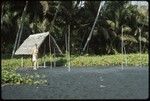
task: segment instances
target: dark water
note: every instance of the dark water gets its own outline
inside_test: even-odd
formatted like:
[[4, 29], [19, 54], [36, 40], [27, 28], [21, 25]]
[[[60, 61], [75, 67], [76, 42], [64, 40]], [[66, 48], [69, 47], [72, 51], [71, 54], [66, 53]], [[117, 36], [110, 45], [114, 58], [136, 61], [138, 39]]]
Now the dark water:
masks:
[[21, 85], [7, 85], [2, 87], [2, 98], [5, 99], [144, 99], [148, 98], [148, 68], [146, 67], [141, 68], [133, 67], [125, 67], [122, 71], [121, 67], [113, 66], [115, 67], [107, 67], [109, 68], [103, 67], [91, 67], [77, 68], [79, 67], [73, 68], [71, 66], [71, 71], [69, 72], [66, 67], [54, 68], [50, 69], [49, 67], [45, 68], [39, 68], [39, 69], [35, 71], [31, 69], [30, 69], [23, 68], [16, 71], [22, 74], [22, 75], [27, 74], [33, 74], [35, 73], [46, 76], [42, 79], [47, 80], [47, 84], [43, 85], [29, 85], [25, 84]]

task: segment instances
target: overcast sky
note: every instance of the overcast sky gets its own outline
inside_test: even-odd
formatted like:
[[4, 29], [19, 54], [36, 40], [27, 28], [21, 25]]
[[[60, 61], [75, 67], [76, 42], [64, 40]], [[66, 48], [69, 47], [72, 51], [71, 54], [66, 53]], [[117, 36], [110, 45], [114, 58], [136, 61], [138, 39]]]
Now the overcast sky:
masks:
[[[130, 2], [134, 5], [140, 5], [138, 6], [146, 5], [148, 7], [149, 6], [147, 1], [132, 1]], [[83, 7], [84, 6], [84, 2], [86, 1], [81, 1], [79, 5], [79, 7]], [[103, 3], [101, 4], [102, 6], [105, 2], [104, 0]]]
[[133, 1], [131, 2], [134, 6], [136, 4], [140, 5], [144, 5], [149, 6], [147, 1]]

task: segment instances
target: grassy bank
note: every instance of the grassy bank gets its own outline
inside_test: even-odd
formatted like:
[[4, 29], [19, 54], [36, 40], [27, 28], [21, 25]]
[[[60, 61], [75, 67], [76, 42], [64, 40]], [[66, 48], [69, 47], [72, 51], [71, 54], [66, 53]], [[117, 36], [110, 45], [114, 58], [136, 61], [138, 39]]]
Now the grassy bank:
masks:
[[73, 66], [108, 66], [121, 65], [123, 61], [124, 64], [128, 63], [127, 64], [127, 65], [136, 66], [140, 65], [140, 64], [144, 65], [148, 65], [148, 54], [141, 54], [141, 58], [140, 59], [140, 54], [133, 54], [123, 55], [120, 54], [116, 55], [112, 55], [96, 56], [84, 56], [74, 57], [74, 59], [72, 59], [71, 64]]
[[[117, 55], [111, 55], [95, 56], [71, 56], [71, 66], [106, 66], [111, 65], [109, 66], [114, 65], [121, 65], [123, 60], [124, 64], [125, 63], [127, 59], [127, 65], [131, 65], [135, 66], [140, 65], [140, 63], [143, 65], [148, 65], [148, 54], [141, 54], [141, 58], [140, 59], [140, 54], [129, 54], [122, 56], [124, 55], [119, 54]], [[2, 68], [7, 68], [16, 69], [20, 67], [21, 67], [21, 62], [22, 62], [20, 58], [16, 58], [12, 59], [2, 59], [1, 64], [2, 62]], [[57, 65], [59, 66], [63, 66], [63, 65], [67, 64], [67, 59], [64, 57], [56, 57], [55, 60]], [[24, 67], [31, 67], [32, 65], [31, 58], [25, 58], [24, 61]], [[49, 63], [54, 61], [54, 58], [51, 57], [51, 59], [48, 55], [46, 56], [45, 57], [45, 61], [48, 66], [49, 64]], [[44, 59], [44, 57], [43, 57], [38, 60], [39, 61], [39, 65], [43, 65]]]
[[[71, 56], [71, 66], [79, 67], [88, 66], [108, 66], [121, 65], [123, 60], [125, 64], [126, 58], [127, 60], [127, 65], [137, 66], [141, 64], [140, 63], [143, 65], [148, 65], [148, 54], [141, 54], [141, 60], [140, 58], [140, 54], [133, 54], [123, 55], [119, 54], [117, 55], [113, 55], [95, 56]], [[40, 83], [44, 81], [34, 81], [35, 76], [36, 77], [40, 77], [41, 76], [33, 75], [29, 75], [23, 76], [17, 73], [16, 74], [16, 69], [20, 68], [21, 66], [21, 62], [22, 62], [20, 58], [8, 59], [10, 58], [2, 58], [1, 62], [2, 70], [2, 84], [10, 83], [15, 84], [29, 83], [30, 84]], [[59, 57], [55, 58], [55, 59], [51, 57], [51, 59], [49, 56], [45, 56], [45, 59], [44, 57], [39, 59], [39, 65], [43, 65], [44, 59], [46, 63], [46, 65], [50, 65], [50, 62], [54, 62], [54, 60], [56, 61], [56, 65], [59, 66], [63, 66], [67, 64], [67, 59], [64, 57]], [[32, 65], [31, 58], [25, 58], [24, 61], [24, 67], [31, 68]]]

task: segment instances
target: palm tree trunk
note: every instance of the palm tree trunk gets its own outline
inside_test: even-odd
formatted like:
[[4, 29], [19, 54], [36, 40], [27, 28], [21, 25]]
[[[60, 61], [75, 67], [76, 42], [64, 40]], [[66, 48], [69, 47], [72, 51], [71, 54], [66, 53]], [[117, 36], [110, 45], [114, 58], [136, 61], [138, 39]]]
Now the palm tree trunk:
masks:
[[101, 8], [102, 1], [101, 3], [100, 1], [99, 7], [96, 18], [95, 19], [95, 20], [90, 33], [84, 46], [83, 51], [84, 52], [87, 46], [87, 45], [89, 42], [92, 36], [93, 31], [95, 27], [96, 23], [98, 19]]

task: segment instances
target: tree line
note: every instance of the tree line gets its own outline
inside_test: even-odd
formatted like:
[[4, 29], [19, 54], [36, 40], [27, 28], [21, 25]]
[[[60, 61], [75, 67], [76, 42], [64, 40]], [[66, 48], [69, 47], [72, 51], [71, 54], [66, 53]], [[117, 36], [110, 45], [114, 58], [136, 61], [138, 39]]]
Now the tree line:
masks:
[[[1, 52], [7, 54], [12, 52], [19, 26], [23, 23], [22, 28], [22, 33], [20, 41], [20, 45], [29, 35], [37, 33], [45, 32], [49, 31], [55, 39], [62, 50], [65, 54], [66, 47], [65, 42], [65, 36], [68, 35], [68, 24], [70, 27], [70, 40], [71, 54], [80, 54], [88, 37], [94, 22], [99, 6], [100, 1], [27, 1], [29, 2], [23, 1], [3, 1], [1, 5]], [[103, 55], [104, 54], [114, 54], [121, 53], [121, 39], [123, 38], [125, 47], [126, 53], [134, 53], [139, 52], [139, 43], [141, 40], [142, 48], [142, 52], [148, 52], [148, 46], [149, 42], [148, 38], [149, 36], [149, 32], [148, 17], [149, 19], [148, 11], [148, 7], [142, 6], [132, 5], [130, 1], [106, 1], [102, 7], [100, 13], [99, 17], [94, 29], [92, 37], [86, 49], [86, 53], [93, 54]], [[25, 5], [27, 5], [26, 11], [24, 11]], [[57, 15], [54, 20], [54, 17], [57, 11]], [[122, 32], [124, 36], [122, 37]], [[141, 37], [140, 35], [141, 32]]]

